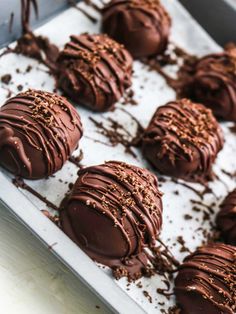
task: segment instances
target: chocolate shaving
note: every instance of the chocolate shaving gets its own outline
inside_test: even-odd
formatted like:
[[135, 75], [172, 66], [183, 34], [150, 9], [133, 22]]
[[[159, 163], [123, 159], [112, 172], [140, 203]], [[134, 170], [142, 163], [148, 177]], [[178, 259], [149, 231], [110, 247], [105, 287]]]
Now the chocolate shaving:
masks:
[[12, 31], [14, 20], [14, 15], [13, 11], [10, 15], [9, 24], [9, 33], [12, 33]]
[[92, 23], [96, 23], [98, 22], [96, 18], [95, 18], [86, 11], [83, 9], [77, 6], [77, 2], [74, 0], [67, 0], [70, 6], [71, 6], [85, 15]]
[[1, 77], [1, 82], [7, 85], [9, 84], [12, 78], [13, 77], [9, 74], [6, 74]]
[[100, 120], [100, 122], [91, 117], [89, 117], [89, 118], [97, 128], [100, 134], [104, 135], [109, 141], [112, 146], [114, 147], [120, 144], [125, 147], [125, 152], [131, 155], [135, 158], [137, 157], [136, 155], [130, 147], [133, 139], [130, 133], [119, 123], [112, 118], [107, 118], [107, 121], [109, 124], [105, 126]]
[[81, 149], [80, 152], [78, 156], [77, 157], [73, 156], [72, 155], [69, 159], [69, 161], [79, 168], [80, 169], [84, 168], [83, 167], [83, 165], [81, 165], [81, 161], [83, 160], [84, 156], [83, 152]]

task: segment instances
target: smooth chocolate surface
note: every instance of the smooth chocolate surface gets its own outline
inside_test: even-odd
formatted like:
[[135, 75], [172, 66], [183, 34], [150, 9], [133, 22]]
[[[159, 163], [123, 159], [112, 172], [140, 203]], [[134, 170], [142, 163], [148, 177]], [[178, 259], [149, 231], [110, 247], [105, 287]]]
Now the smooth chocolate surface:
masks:
[[236, 55], [235, 51], [226, 51], [221, 53], [209, 55], [199, 59], [196, 62], [191, 68], [184, 67], [180, 70], [179, 79], [183, 81], [183, 87], [181, 92], [181, 96], [188, 97], [195, 101], [202, 103], [208, 107], [211, 108], [216, 117], [228, 121], [236, 121]]
[[117, 101], [121, 98], [125, 90], [131, 86], [132, 64], [132, 58], [127, 50], [121, 45], [117, 43], [106, 35], [102, 34], [96, 35], [83, 34], [78, 36], [71, 36], [71, 41], [65, 45], [59, 56], [58, 61], [60, 72], [58, 79], [59, 87], [72, 99], [77, 103], [81, 104], [95, 111], [107, 111], [112, 108]]
[[211, 179], [212, 175], [212, 166], [218, 153], [223, 148], [223, 134], [220, 126], [214, 117], [211, 111], [200, 104], [196, 104], [187, 99], [171, 102], [158, 108], [144, 134], [142, 141], [142, 150], [144, 155], [151, 164], [159, 171], [163, 174], [170, 176], [177, 177], [192, 181], [203, 181]]
[[111, 161], [99, 166], [93, 166], [80, 170], [78, 179], [70, 195], [64, 202], [61, 217], [62, 228], [67, 235], [76, 243], [92, 258], [99, 262], [111, 267], [118, 266], [123, 266], [128, 268], [130, 272], [137, 272], [147, 264], [147, 259], [143, 251], [146, 246], [154, 245], [162, 225], [162, 208], [161, 193], [158, 189], [158, 183], [156, 177], [147, 170], [120, 162], [115, 161]]
[[0, 164], [14, 174], [30, 179], [35, 179], [44, 178], [58, 171], [76, 148], [82, 135], [82, 127], [80, 118], [77, 112], [74, 108], [65, 98], [52, 93], [35, 90], [29, 90], [9, 99], [0, 109]]
[[138, 58], [150, 56], [162, 53], [166, 48], [170, 32], [171, 20], [167, 12], [158, 0], [111, 0], [104, 8], [102, 14], [103, 14], [102, 21], [102, 30], [117, 41], [123, 44], [130, 52], [134, 58]]
[[175, 292], [178, 304], [180, 305], [182, 314], [200, 314], [204, 313], [211, 314], [234, 314], [236, 311], [236, 247], [218, 243], [214, 243], [200, 248], [186, 258], [180, 267], [175, 282]]
[[236, 246], [236, 189], [235, 189], [226, 197], [222, 204], [221, 204], [219, 213], [218, 213], [216, 221], [217, 225], [221, 231], [221, 234], [225, 241], [229, 244], [234, 245]]

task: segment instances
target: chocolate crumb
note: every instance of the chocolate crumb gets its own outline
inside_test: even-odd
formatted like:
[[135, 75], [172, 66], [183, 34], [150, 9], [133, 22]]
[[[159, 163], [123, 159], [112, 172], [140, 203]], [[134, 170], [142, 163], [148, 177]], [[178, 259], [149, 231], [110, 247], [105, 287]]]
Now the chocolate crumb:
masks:
[[7, 85], [9, 84], [12, 78], [13, 77], [9, 74], [6, 74], [1, 77], [1, 82]]
[[148, 291], [144, 290], [143, 292], [144, 296], [148, 299], [149, 303], [152, 303], [152, 298], [150, 294], [149, 295]]
[[191, 215], [187, 214], [185, 214], [184, 217], [185, 220], [192, 220], [193, 218]]
[[23, 86], [21, 84], [17, 86], [18, 91], [22, 91], [23, 90]]

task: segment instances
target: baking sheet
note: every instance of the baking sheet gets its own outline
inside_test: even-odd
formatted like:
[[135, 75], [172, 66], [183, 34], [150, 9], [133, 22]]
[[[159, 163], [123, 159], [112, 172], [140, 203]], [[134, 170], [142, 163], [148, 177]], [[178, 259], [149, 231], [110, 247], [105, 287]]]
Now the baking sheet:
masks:
[[[224, 149], [219, 155], [214, 169], [219, 178], [210, 184], [215, 194], [205, 194], [203, 202], [205, 206], [198, 205], [200, 212], [192, 211], [192, 201], [201, 202], [198, 195], [189, 189], [166, 178], [166, 182], [162, 184], [161, 189], [164, 193], [163, 201], [164, 205], [164, 221], [161, 239], [166, 243], [177, 259], [181, 261], [187, 253], [182, 251], [182, 246], [176, 242], [178, 236], [182, 236], [190, 250], [194, 250], [204, 239], [206, 235], [205, 230], [210, 230], [210, 222], [214, 220], [215, 214], [211, 214], [210, 220], [203, 220], [203, 216], [206, 215], [207, 207], [214, 202], [213, 212], [218, 211], [218, 205], [229, 191], [235, 187], [235, 180], [224, 173], [232, 173], [236, 172], [235, 154], [236, 150], [235, 135], [229, 129], [232, 123], [222, 123], [226, 141]], [[143, 167], [150, 168], [138, 150], [134, 149], [137, 159], [126, 153], [124, 147], [120, 145], [113, 147], [99, 143], [104, 142], [109, 145], [108, 139], [100, 134], [89, 118], [92, 117], [98, 121], [103, 121], [106, 126], [107, 116], [116, 120], [135, 135], [136, 125], [129, 115], [121, 110], [123, 108], [137, 118], [145, 128], [157, 107], [175, 98], [175, 92], [167, 86], [164, 80], [158, 73], [151, 71], [140, 62], [135, 61], [134, 66], [133, 84], [134, 96], [139, 105], [122, 105], [122, 101], [116, 105], [116, 111], [103, 114], [96, 114], [79, 106], [77, 108], [81, 116], [84, 127], [84, 133], [78, 151], [73, 154], [77, 157], [81, 148], [85, 156], [81, 163], [86, 166], [102, 163], [109, 160], [120, 160]], [[13, 54], [9, 54], [0, 59], [0, 76], [10, 72], [14, 80], [8, 85], [2, 85], [0, 96], [0, 104], [5, 101], [10, 90], [13, 94], [17, 93], [17, 85], [23, 85], [24, 89], [34, 88], [52, 91], [54, 87], [54, 79], [49, 76], [45, 67], [34, 60]], [[191, 53], [199, 55], [222, 50], [203, 30], [182, 7], [176, 0], [165, 0], [163, 2], [173, 19], [171, 40]], [[127, 284], [126, 278], [117, 282], [111, 277], [110, 270], [101, 268], [108, 276], [104, 276], [91, 278], [89, 272], [81, 275], [88, 280], [101, 297], [102, 292], [98, 290], [103, 277], [111, 284], [109, 291], [113, 285], [117, 285], [123, 289], [129, 297], [139, 304], [148, 313], [162, 313], [174, 304], [174, 298], [167, 299], [156, 292], [156, 288], [165, 288], [162, 277], [156, 276], [140, 280], [142, 288], [137, 287], [137, 283]], [[81, 13], [74, 9], [68, 9], [57, 17], [37, 30], [37, 33], [48, 36], [52, 42], [62, 47], [71, 34], [78, 34], [83, 32], [98, 33], [100, 28], [99, 22], [95, 25]], [[44, 241], [48, 244], [51, 239], [57, 244], [52, 247], [52, 251], [60, 250], [59, 254], [77, 274], [81, 260], [73, 260], [78, 257], [72, 253], [80, 250], [48, 220], [39, 213], [38, 217], [43, 217], [36, 221], [31, 221], [25, 211], [23, 219], [29, 227], [42, 237], [42, 229], [48, 230], [50, 223], [50, 234], [45, 235]], [[26, 180], [28, 184], [58, 206], [68, 190], [68, 184], [76, 180], [78, 168], [68, 161], [60, 172], [48, 179], [31, 182]], [[119, 312], [127, 313], [127, 309], [121, 299], [115, 300], [116, 291], [112, 296], [104, 291], [103, 297], [115, 306], [119, 306]], [[27, 192], [22, 190], [23, 194], [39, 209], [45, 209], [46, 205]], [[83, 3], [79, 4], [93, 15], [99, 18], [96, 12]], [[197, 184], [187, 184], [200, 191], [204, 188]], [[7, 194], [6, 186], [4, 192], [0, 190], [0, 197]], [[85, 255], [85, 261], [88, 267], [92, 267]], [[33, 69], [29, 72], [25, 71], [30, 64]], [[184, 215], [191, 215], [192, 219], [186, 220]], [[143, 296], [145, 290], [151, 298]], [[20, 73], [16, 73], [16, 69], [20, 69]], [[5, 176], [10, 176], [2, 171]]]

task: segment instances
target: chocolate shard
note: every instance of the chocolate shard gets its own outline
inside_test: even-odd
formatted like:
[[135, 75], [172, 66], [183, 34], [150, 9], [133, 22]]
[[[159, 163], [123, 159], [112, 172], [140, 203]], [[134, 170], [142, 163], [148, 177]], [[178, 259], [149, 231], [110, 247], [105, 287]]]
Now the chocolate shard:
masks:
[[109, 111], [114, 105], [123, 95], [126, 89], [131, 86], [132, 66], [132, 58], [127, 50], [121, 45], [117, 43], [106, 35], [102, 34], [96, 35], [90, 35], [86, 33], [79, 36], [71, 36], [71, 41], [65, 45], [58, 58], [58, 65], [60, 69], [58, 79], [58, 85], [69, 97], [77, 103], [81, 104], [95, 111]]
[[194, 103], [187, 99], [169, 102], [165, 105], [158, 108], [144, 134], [142, 141], [142, 148], [143, 154], [154, 167], [163, 174], [174, 177], [182, 178], [186, 180], [193, 181], [203, 182], [212, 178], [212, 166], [218, 153], [223, 148], [223, 134], [220, 126], [214, 117], [210, 109], [205, 108], [203, 105]]
[[35, 179], [44, 178], [51, 175], [60, 169], [72, 153], [77, 147], [82, 134], [82, 126], [80, 118], [76, 110], [65, 98], [49, 92], [34, 90], [28, 90], [28, 91], [20, 93], [14, 97], [7, 100], [5, 104], [0, 109], [0, 164], [14, 174], [30, 179]]
[[226, 243], [236, 246], [236, 189], [235, 189], [227, 196], [223, 202], [220, 207], [221, 207], [216, 219], [216, 221], [217, 225], [221, 232], [221, 234]]
[[163, 53], [167, 46], [170, 31], [171, 19], [159, 0], [112, 0], [103, 8], [102, 15], [102, 30], [117, 41], [123, 44], [129, 51], [134, 58], [146, 57]]
[[180, 267], [178, 274], [175, 280], [175, 293], [178, 303], [182, 309], [181, 313], [202, 314], [202, 313], [213, 314], [234, 314], [236, 311], [236, 297], [235, 293], [236, 289], [236, 247], [219, 243], [212, 243], [198, 249], [192, 254], [188, 256]]
[[111, 267], [115, 269], [123, 269], [123, 272], [134, 274], [140, 273], [147, 265], [147, 257], [144, 253], [144, 248], [155, 244], [155, 241], [161, 229], [162, 223], [162, 194], [158, 188], [158, 183], [156, 177], [147, 170], [121, 162], [115, 161], [111, 161], [98, 166], [93, 166], [80, 170], [78, 179], [74, 186], [72, 191], [68, 198], [63, 202], [63, 208], [61, 212], [61, 222], [62, 228], [66, 234], [86, 252], [90, 257], [103, 264]]

